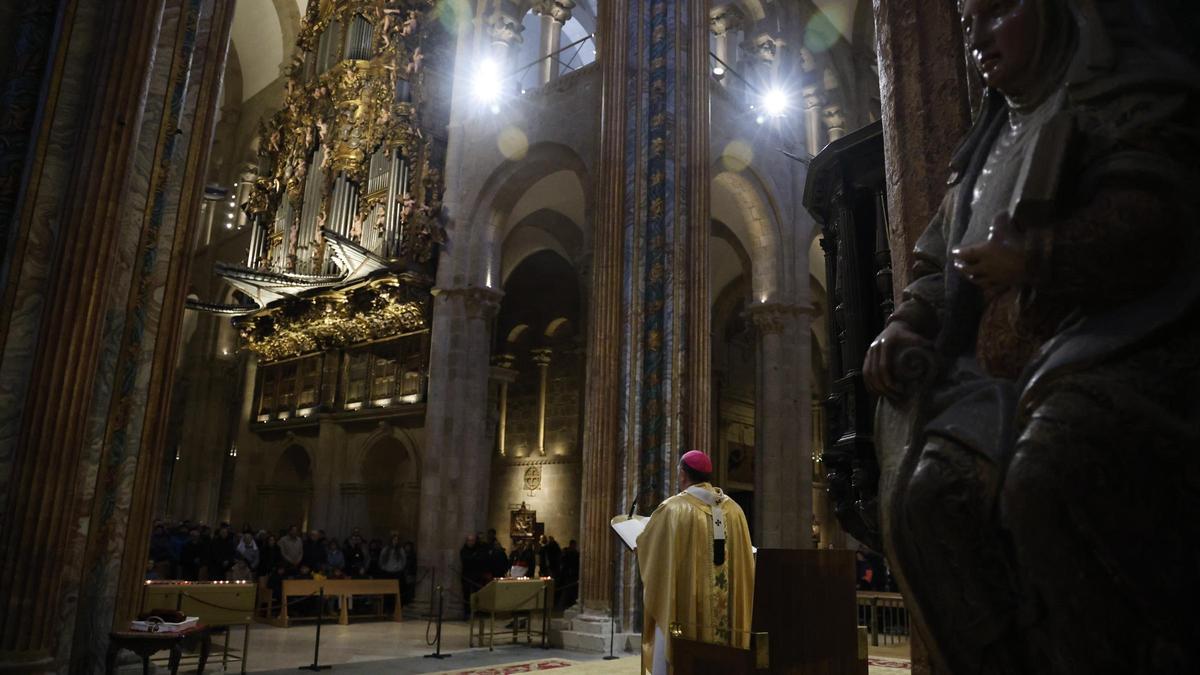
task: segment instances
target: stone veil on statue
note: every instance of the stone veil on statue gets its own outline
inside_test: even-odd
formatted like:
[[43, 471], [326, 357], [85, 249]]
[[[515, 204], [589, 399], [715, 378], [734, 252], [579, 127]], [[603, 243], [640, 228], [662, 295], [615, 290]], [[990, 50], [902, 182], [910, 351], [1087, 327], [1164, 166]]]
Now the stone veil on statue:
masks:
[[949, 673], [1200, 673], [1197, 573], [1200, 568], [1200, 236], [1196, 162], [1200, 154], [1200, 82], [1194, 29], [1200, 26], [1199, 3], [1168, 0], [962, 0], [960, 7], [967, 48], [986, 86], [977, 121], [952, 162], [946, 199], [915, 247], [911, 285], [865, 358], [864, 379], [881, 398], [876, 426], [881, 531], [885, 547], [901, 585], [931, 637], [934, 657]]

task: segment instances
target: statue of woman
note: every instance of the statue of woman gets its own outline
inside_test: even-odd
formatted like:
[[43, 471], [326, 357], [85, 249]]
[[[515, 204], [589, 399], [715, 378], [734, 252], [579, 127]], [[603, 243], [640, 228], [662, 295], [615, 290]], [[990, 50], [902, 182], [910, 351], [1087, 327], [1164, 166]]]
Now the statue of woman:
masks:
[[883, 397], [877, 431], [884, 533], [889, 558], [950, 673], [1194, 672], [1200, 635], [1190, 609], [1200, 598], [1193, 579], [1200, 568], [1200, 232], [1196, 165], [1200, 150], [1200, 85], [1192, 29], [1198, 26], [1196, 4], [1166, 0], [963, 0], [960, 7], [967, 48], [987, 88], [976, 124], [954, 159], [947, 198], [914, 249], [913, 281], [863, 363], [867, 386]]

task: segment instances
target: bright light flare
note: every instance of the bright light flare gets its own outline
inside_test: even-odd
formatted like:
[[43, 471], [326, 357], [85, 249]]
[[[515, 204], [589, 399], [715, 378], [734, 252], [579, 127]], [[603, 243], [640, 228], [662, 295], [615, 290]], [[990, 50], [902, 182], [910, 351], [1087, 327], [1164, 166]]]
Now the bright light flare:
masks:
[[787, 92], [777, 87], [772, 87], [763, 94], [761, 102], [762, 107], [767, 116], [772, 117], [780, 117], [786, 114], [790, 104], [790, 99]]
[[495, 60], [488, 58], [481, 62], [475, 75], [474, 88], [475, 97], [480, 103], [495, 107], [502, 94], [502, 80], [500, 66]]

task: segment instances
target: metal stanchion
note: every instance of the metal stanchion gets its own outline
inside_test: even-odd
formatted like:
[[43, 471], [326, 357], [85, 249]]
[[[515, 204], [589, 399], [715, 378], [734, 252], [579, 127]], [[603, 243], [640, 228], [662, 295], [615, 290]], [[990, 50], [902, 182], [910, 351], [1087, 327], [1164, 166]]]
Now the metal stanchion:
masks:
[[314, 660], [311, 665], [300, 667], [299, 670], [306, 670], [318, 672], [332, 667], [329, 665], [319, 665], [319, 652], [321, 631], [325, 606], [324, 603], [324, 591], [323, 586], [319, 588], [319, 603], [317, 619], [316, 635], [314, 649]]
[[440, 659], [449, 658], [452, 654], [441, 654], [441, 642], [444, 602], [444, 588], [441, 586], [437, 586], [436, 591], [438, 595], [438, 606], [435, 648], [435, 653], [425, 655], [425, 658], [431, 658]]
[[[616, 601], [615, 596], [610, 604], [610, 650], [609, 655], [603, 657], [603, 660], [614, 660], [618, 658], [614, 652], [615, 645]], [[612, 580], [614, 589], [617, 584], [616, 573], [617, 565], [617, 560], [614, 558], [611, 564], [612, 572]]]

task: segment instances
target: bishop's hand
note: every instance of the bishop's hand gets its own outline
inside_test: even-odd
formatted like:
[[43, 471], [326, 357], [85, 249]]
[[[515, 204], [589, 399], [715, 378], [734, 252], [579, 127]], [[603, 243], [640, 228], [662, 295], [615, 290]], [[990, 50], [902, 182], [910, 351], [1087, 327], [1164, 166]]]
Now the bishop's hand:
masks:
[[986, 240], [977, 244], [953, 249], [954, 266], [970, 281], [988, 291], [1002, 290], [1016, 285], [1026, 277], [1025, 235], [1013, 225], [1007, 213], [1002, 213], [993, 220]]

